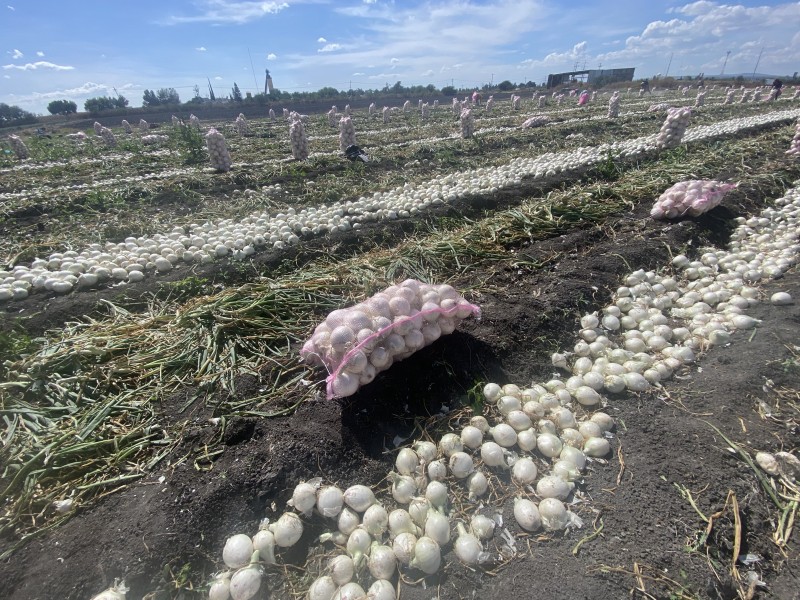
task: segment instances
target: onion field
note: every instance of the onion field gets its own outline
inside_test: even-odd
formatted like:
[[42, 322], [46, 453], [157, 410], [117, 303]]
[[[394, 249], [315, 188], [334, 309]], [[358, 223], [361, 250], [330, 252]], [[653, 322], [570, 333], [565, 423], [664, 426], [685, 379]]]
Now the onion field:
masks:
[[352, 600], [499, 598], [791, 598], [800, 586], [798, 551], [800, 380], [800, 241], [800, 98], [712, 88], [701, 92], [598, 93], [584, 106], [570, 96], [499, 96], [479, 106], [442, 99], [304, 113], [303, 107], [275, 106], [270, 116], [208, 121], [180, 114], [153, 125], [104, 116], [83, 132], [62, 124], [39, 136], [32, 130], [3, 137], [0, 158], [0, 577], [6, 597], [18, 599], [266, 599]]

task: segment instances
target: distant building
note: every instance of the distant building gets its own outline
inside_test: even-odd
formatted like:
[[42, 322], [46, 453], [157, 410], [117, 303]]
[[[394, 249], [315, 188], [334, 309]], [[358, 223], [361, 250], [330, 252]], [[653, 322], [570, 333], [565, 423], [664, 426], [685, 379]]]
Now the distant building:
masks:
[[551, 88], [575, 82], [586, 83], [599, 86], [617, 82], [631, 81], [633, 80], [635, 68], [621, 68], [617, 69], [604, 69], [586, 70], [552, 74], [548, 74], [547, 87]]

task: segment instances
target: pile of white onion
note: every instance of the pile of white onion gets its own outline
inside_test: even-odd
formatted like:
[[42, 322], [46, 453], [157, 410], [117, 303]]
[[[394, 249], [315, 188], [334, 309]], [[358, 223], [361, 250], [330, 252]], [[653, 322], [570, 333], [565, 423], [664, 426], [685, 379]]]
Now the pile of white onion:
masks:
[[725, 100], [724, 98], [723, 104], [732, 104], [736, 90], [734, 89], [729, 89], [726, 93]]
[[461, 137], [465, 139], [473, 137], [474, 132], [474, 117], [471, 109], [467, 108], [461, 109], [460, 115]]
[[111, 129], [105, 127], [101, 127], [99, 133], [105, 144], [109, 148], [117, 148], [117, 141], [115, 136]]
[[656, 145], [660, 148], [673, 148], [679, 145], [688, 127], [691, 115], [691, 109], [685, 108], [675, 108], [669, 109], [666, 119], [656, 139]]
[[19, 160], [27, 159], [29, 155], [27, 147], [21, 138], [16, 135], [12, 134], [8, 136], [12, 149]]
[[144, 133], [148, 131], [150, 127], [148, 122], [144, 119], [140, 119], [139, 124], [138, 126], [141, 133]]
[[131, 134], [132, 132], [132, 128], [130, 124], [127, 120], [123, 119], [121, 123], [122, 127], [126, 134]]
[[235, 121], [235, 125], [237, 129], [238, 134], [241, 136], [251, 135], [251, 131], [250, 126], [245, 116], [241, 112], [237, 117]]
[[703, 107], [706, 94], [706, 92], [704, 91], [699, 91], [696, 97], [695, 103], [694, 106], [697, 107]]
[[528, 128], [534, 128], [543, 126], [547, 124], [551, 119], [546, 115], [537, 115], [532, 117], [531, 117], [522, 123], [521, 128], [525, 129]]
[[230, 170], [232, 163], [231, 157], [223, 134], [219, 132], [216, 129], [212, 128], [206, 133], [205, 137], [212, 168], [220, 172], [226, 172]]
[[339, 136], [339, 146], [341, 151], [343, 152], [350, 146], [356, 144], [356, 136], [354, 127], [351, 116], [343, 116], [339, 122], [339, 127], [340, 131]]
[[306, 160], [309, 155], [308, 138], [306, 133], [304, 124], [297, 113], [292, 113], [299, 118], [292, 119], [290, 124], [289, 133], [292, 156], [297, 160]]
[[618, 91], [615, 91], [609, 100], [607, 116], [609, 118], [616, 118], [619, 116], [620, 102], [620, 96]]

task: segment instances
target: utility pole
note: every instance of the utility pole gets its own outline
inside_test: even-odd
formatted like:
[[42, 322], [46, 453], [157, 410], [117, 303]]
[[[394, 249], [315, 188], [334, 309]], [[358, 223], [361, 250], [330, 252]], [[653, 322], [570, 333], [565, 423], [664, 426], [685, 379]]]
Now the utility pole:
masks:
[[727, 51], [726, 56], [720, 75], [723, 75], [725, 71], [726, 66], [728, 61], [728, 59], [731, 53], [731, 51]]
[[762, 56], [764, 48], [762, 47], [757, 60], [756, 64], [754, 68], [752, 80], [753, 78], [755, 81], [755, 75]]
[[664, 75], [665, 79], [668, 75], [670, 69], [671, 63], [673, 59], [674, 53], [671, 53], [671, 54], [666, 71], [665, 76]]
[[255, 88], [256, 92], [258, 91], [259, 87], [256, 76], [250, 51], [248, 46], [247, 50], [249, 58], [251, 64], [251, 68], [254, 79]]

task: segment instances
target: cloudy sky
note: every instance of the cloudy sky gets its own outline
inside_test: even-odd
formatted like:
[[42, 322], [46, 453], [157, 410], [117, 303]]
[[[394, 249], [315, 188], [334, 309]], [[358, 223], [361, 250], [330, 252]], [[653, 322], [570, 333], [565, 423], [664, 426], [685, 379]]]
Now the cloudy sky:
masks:
[[636, 78], [667, 72], [672, 75], [720, 74], [726, 59], [725, 73], [752, 73], [758, 60], [759, 73], [785, 75], [800, 70], [800, 2], [739, 1], [728, 4], [703, 0], [690, 3], [662, 0], [441, 0], [295, 0], [278, 1], [188, 0], [120, 2], [64, 2], [60, 0], [10, 0], [0, 7], [0, 101], [42, 114], [51, 100], [64, 98], [76, 101], [81, 109], [86, 98], [121, 93], [135, 106], [141, 105], [143, 90], [174, 86], [184, 101], [191, 98], [196, 84], [206, 96], [209, 78], [217, 96], [228, 95], [235, 81], [243, 92], [264, 90], [264, 68], [269, 68], [276, 88], [286, 91], [313, 91], [323, 87], [372, 89], [394, 84], [470, 87], [502, 80], [544, 82], [548, 73], [584, 68], [636, 67]]

